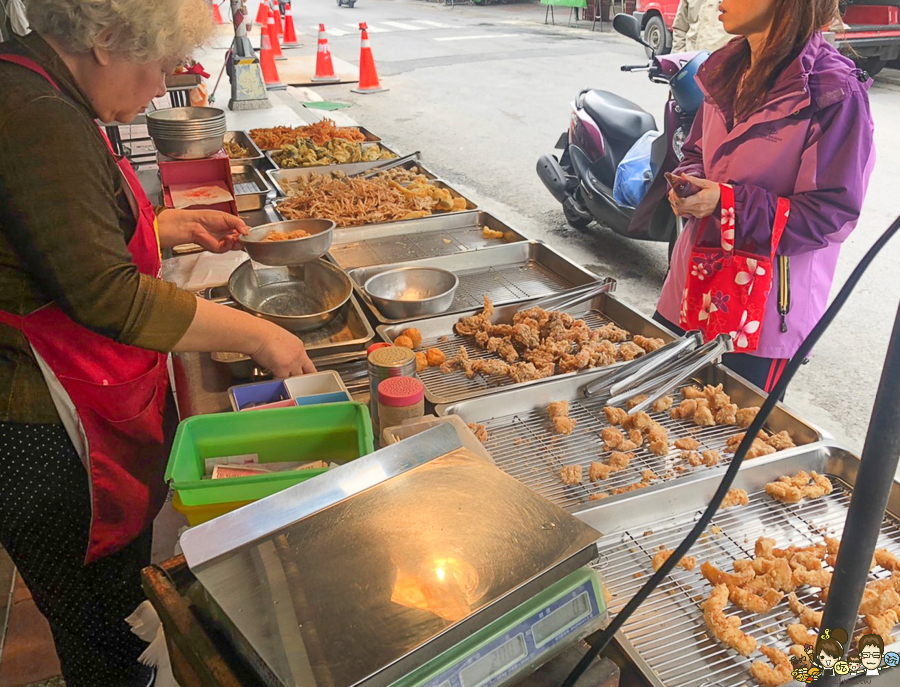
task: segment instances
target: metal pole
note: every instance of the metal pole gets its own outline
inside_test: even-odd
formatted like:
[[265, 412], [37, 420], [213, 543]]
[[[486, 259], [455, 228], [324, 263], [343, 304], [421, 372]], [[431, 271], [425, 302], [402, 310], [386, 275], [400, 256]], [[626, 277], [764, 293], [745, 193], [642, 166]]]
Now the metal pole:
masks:
[[[900, 368], [900, 309], [898, 311], [887, 352], [847, 517], [830, 589], [823, 616], [822, 629], [843, 628], [852, 637], [872, 558], [900, 457]], [[824, 687], [837, 687], [841, 677], [835, 676], [821, 678], [819, 683]]]
[[231, 0], [231, 7], [234, 30], [234, 39], [230, 53], [226, 59], [227, 70], [231, 83], [231, 96], [228, 107], [232, 110], [241, 110], [262, 109], [271, 107], [258, 60], [247, 34], [247, 12], [245, 0]]

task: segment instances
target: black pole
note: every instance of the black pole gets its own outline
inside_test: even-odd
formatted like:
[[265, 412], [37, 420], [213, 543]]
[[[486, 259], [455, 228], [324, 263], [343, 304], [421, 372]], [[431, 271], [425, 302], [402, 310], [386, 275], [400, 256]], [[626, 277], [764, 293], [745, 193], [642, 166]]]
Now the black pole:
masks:
[[[824, 610], [822, 628], [844, 628], [852, 639], [870, 566], [900, 457], [900, 353], [900, 311], [898, 311], [888, 348], [854, 488], [828, 597]], [[818, 683], [824, 687], [838, 687], [840, 676], [822, 677]]]

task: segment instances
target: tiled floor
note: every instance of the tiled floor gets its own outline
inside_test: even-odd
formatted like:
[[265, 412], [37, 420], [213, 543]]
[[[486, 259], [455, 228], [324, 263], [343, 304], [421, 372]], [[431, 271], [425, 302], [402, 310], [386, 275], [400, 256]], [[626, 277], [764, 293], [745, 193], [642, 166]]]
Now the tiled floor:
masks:
[[64, 683], [60, 677], [60, 669], [49, 626], [35, 605], [27, 588], [17, 574], [6, 552], [0, 549], [0, 638], [0, 687], [64, 687]]

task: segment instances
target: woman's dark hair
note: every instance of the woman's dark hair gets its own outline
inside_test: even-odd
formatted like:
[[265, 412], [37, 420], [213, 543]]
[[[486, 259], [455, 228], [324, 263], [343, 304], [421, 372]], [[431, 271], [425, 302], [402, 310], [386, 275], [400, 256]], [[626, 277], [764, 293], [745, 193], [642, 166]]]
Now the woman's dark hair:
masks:
[[708, 84], [712, 96], [717, 102], [730, 104], [735, 121], [742, 120], [754, 112], [764, 103], [766, 95], [783, 69], [795, 58], [807, 43], [814, 32], [828, 25], [838, 14], [838, 0], [774, 0], [774, 21], [765, 43], [751, 67], [749, 42], [743, 37], [738, 47], [732, 46], [717, 75], [713, 75]]
[[840, 658], [843, 656], [844, 646], [848, 639], [848, 635], [846, 631], [840, 628], [836, 628], [827, 633], [829, 637], [826, 639], [824, 634], [820, 635], [816, 643], [815, 652], [817, 658], [823, 651], [833, 658]]
[[874, 634], [868, 634], [861, 637], [858, 644], [858, 651], [861, 655], [865, 648], [871, 646], [876, 646], [883, 655], [884, 651], [884, 641], [881, 636]]

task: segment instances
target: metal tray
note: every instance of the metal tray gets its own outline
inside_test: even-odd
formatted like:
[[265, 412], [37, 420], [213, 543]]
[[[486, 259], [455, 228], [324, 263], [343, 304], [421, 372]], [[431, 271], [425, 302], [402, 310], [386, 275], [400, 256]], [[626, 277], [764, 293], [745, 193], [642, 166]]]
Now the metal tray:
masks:
[[[276, 170], [289, 169], [303, 169], [318, 170], [326, 172], [341, 171], [350, 174], [370, 169], [388, 160], [379, 160], [368, 162], [343, 163], [328, 165], [312, 165], [295, 168], [281, 168], [273, 156], [281, 149], [265, 151], [265, 156]], [[367, 149], [376, 146], [399, 157], [397, 153], [381, 142], [361, 142], [361, 146]], [[351, 167], [354, 171], [350, 171]]]
[[[628, 468], [601, 482], [590, 482], [587, 477], [591, 461], [609, 457], [602, 447], [601, 430], [609, 426], [603, 411], [607, 397], [584, 398], [583, 386], [606, 373], [602, 371], [550, 380], [530, 388], [515, 389], [486, 397], [435, 408], [438, 415], [458, 414], [466, 421], [484, 424], [488, 433], [486, 447], [500, 467], [548, 499], [569, 510], [579, 511], [591, 506], [590, 496], [640, 482], [642, 469], [652, 469], [661, 479], [656, 483], [679, 481], [712, 471], [719, 475], [732, 457], [723, 451], [729, 437], [745, 430], [734, 426], [698, 427], [691, 422], [671, 419], [669, 412], [649, 414], [667, 429], [672, 446], [667, 457], [661, 457], [651, 453], [645, 444], [637, 450]], [[724, 391], [741, 407], [762, 405], [763, 393], [721, 366], [711, 365], [701, 371], [694, 381], [702, 384], [723, 384]], [[765, 428], [771, 432], [788, 431], [797, 445], [809, 444], [827, 437], [823, 431], [800, 419], [789, 409], [779, 403], [769, 418]], [[674, 447], [674, 440], [690, 436], [702, 443], [701, 450], [713, 449], [722, 451], [723, 459], [717, 468], [688, 467], [682, 474], [674, 471], [680, 451]], [[570, 436], [557, 434], [545, 410], [550, 402], [564, 400], [570, 403], [570, 417], [576, 419], [578, 424]], [[559, 478], [560, 467], [576, 464], [582, 466], [585, 477], [583, 484], [572, 486], [564, 485]], [[608, 497], [614, 501], [628, 498], [631, 493]]]
[[[526, 237], [486, 212], [469, 212], [444, 214], [386, 224], [344, 228], [336, 232], [335, 239], [329, 251], [329, 258], [345, 270], [375, 265], [388, 264], [412, 260], [464, 253], [504, 244], [526, 241]], [[483, 235], [483, 227], [503, 232], [503, 239], [486, 239]]]
[[[488, 296], [495, 305], [521, 302], [599, 280], [598, 276], [567, 259], [540, 241], [523, 241], [467, 253], [354, 269], [347, 271], [357, 293], [373, 312], [377, 320], [383, 324], [393, 324], [413, 321], [413, 319], [393, 320], [386, 318], [369, 300], [362, 287], [371, 276], [387, 270], [406, 266], [443, 268], [458, 274], [459, 283], [454, 300], [449, 310], [440, 317], [482, 307], [484, 296]], [[449, 327], [444, 333], [450, 333]]]
[[241, 164], [257, 164], [265, 159], [264, 154], [245, 131], [229, 131], [225, 133], [224, 141], [232, 141], [245, 148], [248, 148], [251, 152], [250, 157], [240, 158], [231, 158], [232, 165]]
[[[381, 142], [382, 139], [376, 135], [366, 128], [361, 126], [351, 126], [347, 127], [336, 127], [339, 129], [356, 129], [362, 133], [365, 137], [365, 142]], [[266, 151], [271, 150], [278, 150], [276, 149], [261, 149]], [[256, 128], [272, 128], [270, 127], [253, 127]], [[248, 135], [249, 138], [249, 132]]]
[[[733, 559], [754, 557], [754, 544], [761, 535], [775, 539], [778, 547], [822, 544], [821, 532], [840, 538], [860, 461], [845, 448], [819, 443], [747, 462], [741, 469], [734, 485], [750, 494], [750, 505], [721, 510], [689, 554], [697, 559], [698, 567], [691, 573], [678, 567], [634, 614], [616, 636], [616, 641], [652, 687], [739, 687], [757, 684], [748, 671], [753, 660], [766, 660], [758, 653], [747, 659], [723, 647], [708, 633], [699, 604], [709, 596], [712, 586], [700, 575], [699, 564], [708, 561], [730, 572]], [[721, 473], [706, 473], [701, 479], [634, 493], [629, 499], [601, 504], [577, 517], [605, 533], [598, 542], [599, 558], [593, 565], [601, 572], [611, 596], [611, 612], [616, 614], [652, 574], [651, 558], [661, 545], [674, 550], [698, 518], [718, 486]], [[803, 470], [829, 475], [835, 488], [831, 495], [793, 505], [782, 505], [764, 494], [765, 483]], [[764, 644], [786, 652], [792, 644], [785, 633], [786, 624], [798, 622], [784, 600], [767, 614], [748, 614], [731, 606], [726, 611], [742, 617], [742, 629]], [[900, 554], [900, 486], [895, 479], [877, 546]], [[820, 612], [825, 606], [808, 586], [797, 593], [801, 602]], [[878, 566], [869, 575], [869, 581], [891, 576]]]
[[[323, 356], [352, 352], [364, 352], [375, 337], [375, 333], [368, 321], [356, 297], [351, 295], [346, 311], [326, 326], [320, 329], [298, 335], [303, 342], [311, 358], [316, 359]], [[252, 373], [253, 364], [249, 357], [238, 353], [223, 352], [212, 354], [214, 361], [234, 367], [234, 377], [249, 378]], [[227, 287], [216, 287], [207, 291], [208, 299], [230, 304]]]
[[[449, 404], [494, 393], [498, 391], [546, 382], [585, 373], [570, 373], [532, 382], [516, 384], [506, 377], [476, 375], [472, 380], [458, 372], [445, 374], [435, 367], [431, 367], [417, 374], [425, 386], [427, 399], [434, 404]], [[420, 349], [439, 348], [448, 359], [456, 356], [460, 345], [466, 349], [471, 359], [500, 359], [497, 355], [475, 346], [474, 337], [457, 335], [453, 328], [461, 317], [476, 314], [480, 309], [452, 315], [444, 315], [400, 325], [380, 326], [376, 330], [384, 340], [391, 342], [407, 327], [419, 328], [423, 338]], [[674, 338], [672, 334], [610, 294], [601, 294], [590, 301], [565, 309], [569, 314], [582, 319], [593, 329], [612, 322], [632, 333], [650, 337], [660, 337], [668, 342]], [[495, 324], [510, 323], [521, 302], [495, 308], [493, 320]]]
[[235, 201], [239, 212], [245, 212], [264, 209], [267, 199], [271, 188], [261, 173], [251, 164], [236, 164], [232, 163], [231, 168], [232, 181], [235, 189]]
[[[327, 172], [338, 171], [350, 176], [365, 172], [373, 168], [374, 163], [352, 163], [343, 165], [335, 165], [327, 167], [307, 167], [283, 169], [276, 167], [268, 170], [267, 174], [279, 197], [289, 197], [293, 194], [288, 192], [282, 183], [314, 174], [323, 174]], [[411, 160], [399, 166], [407, 170], [414, 166], [419, 168], [420, 172], [427, 178], [431, 180], [438, 180], [437, 176], [417, 160]]]

